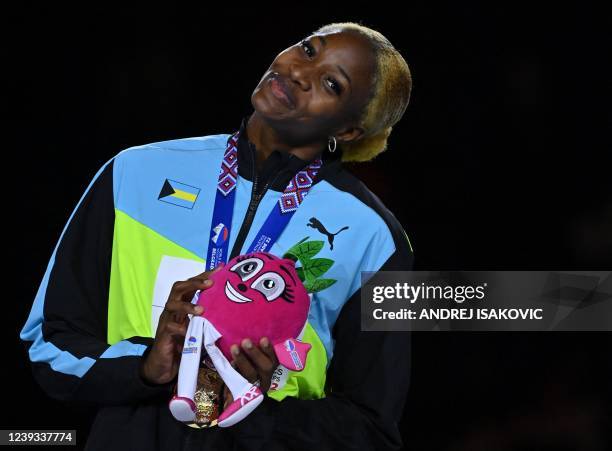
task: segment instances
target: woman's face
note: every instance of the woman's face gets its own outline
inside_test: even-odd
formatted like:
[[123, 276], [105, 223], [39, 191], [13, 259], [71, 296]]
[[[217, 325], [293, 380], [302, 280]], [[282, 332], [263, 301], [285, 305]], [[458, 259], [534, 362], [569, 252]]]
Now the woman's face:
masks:
[[352, 32], [336, 32], [332, 33], [312, 35], [281, 52], [275, 59], [260, 81], [253, 93], [251, 99], [254, 109], [281, 135], [291, 138], [296, 143], [306, 143], [324, 139], [333, 135], [339, 139], [349, 141], [359, 135], [359, 131], [351, 130], [357, 123], [358, 118], [369, 97], [375, 66], [374, 54], [366, 38]]

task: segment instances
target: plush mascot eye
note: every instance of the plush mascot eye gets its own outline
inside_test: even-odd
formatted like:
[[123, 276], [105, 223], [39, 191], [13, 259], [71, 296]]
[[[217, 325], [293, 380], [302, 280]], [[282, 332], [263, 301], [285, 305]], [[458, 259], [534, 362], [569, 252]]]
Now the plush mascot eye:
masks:
[[230, 271], [234, 272], [240, 276], [242, 281], [247, 281], [258, 273], [262, 268], [264, 264], [263, 260], [253, 257], [240, 260], [230, 268]]
[[268, 272], [263, 274], [254, 281], [251, 287], [264, 295], [269, 302], [273, 301], [283, 294], [285, 290], [285, 282], [282, 276], [274, 272]]

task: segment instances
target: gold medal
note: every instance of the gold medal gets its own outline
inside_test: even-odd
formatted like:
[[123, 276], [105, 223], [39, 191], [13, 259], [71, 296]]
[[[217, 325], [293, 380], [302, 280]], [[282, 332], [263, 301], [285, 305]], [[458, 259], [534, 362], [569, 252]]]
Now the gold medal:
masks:
[[220, 406], [222, 402], [222, 397], [223, 381], [206, 353], [201, 361], [198, 374], [196, 390], [194, 396], [194, 400], [196, 407], [196, 420], [192, 423], [187, 423], [188, 426], [198, 429], [212, 427], [217, 425], [217, 420], [220, 413]]

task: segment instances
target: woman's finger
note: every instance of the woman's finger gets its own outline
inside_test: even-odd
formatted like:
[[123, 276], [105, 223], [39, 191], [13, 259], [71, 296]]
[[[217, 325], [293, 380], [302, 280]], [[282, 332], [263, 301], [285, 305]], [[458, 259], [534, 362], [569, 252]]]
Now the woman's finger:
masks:
[[207, 279], [202, 281], [199, 279], [190, 279], [192, 280], [185, 281], [185, 285], [181, 286], [180, 290], [172, 294], [171, 300], [185, 302], [191, 302], [195, 294], [198, 290], [204, 290], [210, 288], [213, 284], [213, 280]]
[[213, 280], [206, 277], [221, 268], [219, 266], [212, 271], [208, 271], [184, 281], [178, 281], [174, 283], [164, 309], [164, 317], [169, 316], [176, 322], [184, 322], [185, 315], [190, 314], [198, 315], [202, 313], [201, 309], [196, 307], [192, 302], [195, 295], [198, 290], [204, 290], [209, 288], [214, 284]]
[[249, 359], [255, 367], [257, 371], [260, 376], [271, 374], [275, 368], [273, 367], [274, 361], [267, 355], [258, 347], [253, 344], [249, 339], [245, 339], [242, 343], [242, 348], [243, 352], [247, 355]]
[[192, 279], [198, 279], [203, 281], [208, 279], [211, 275], [215, 273], [226, 265], [222, 262], [212, 270], [208, 270], [197, 275], [191, 278]]
[[274, 349], [272, 345], [267, 337], [263, 337], [260, 341], [260, 348], [263, 352], [273, 363], [273, 369], [274, 371], [279, 364], [279, 362]]
[[272, 375], [277, 365], [275, 362], [276, 358], [271, 358], [258, 347], [253, 345], [251, 341], [246, 338], [243, 342], [243, 352], [246, 353], [249, 359], [255, 368], [256, 371], [259, 376], [260, 388], [263, 392], [267, 392], [270, 387]]
[[184, 281], [178, 281], [173, 284], [167, 301], [191, 301], [195, 292], [199, 289], [206, 289], [213, 285], [213, 281], [209, 279], [201, 280], [197, 278], [192, 278]]
[[181, 301], [171, 301], [166, 304], [165, 310], [175, 316], [179, 315], [183, 318], [189, 314], [195, 315], [199, 315], [204, 311], [202, 306], [189, 303]]
[[233, 362], [236, 369], [242, 376], [250, 382], [253, 383], [257, 381], [259, 377], [258, 373], [256, 369], [247, 357], [244, 352], [242, 352], [238, 346], [238, 345], [233, 344], [230, 349], [234, 358]]

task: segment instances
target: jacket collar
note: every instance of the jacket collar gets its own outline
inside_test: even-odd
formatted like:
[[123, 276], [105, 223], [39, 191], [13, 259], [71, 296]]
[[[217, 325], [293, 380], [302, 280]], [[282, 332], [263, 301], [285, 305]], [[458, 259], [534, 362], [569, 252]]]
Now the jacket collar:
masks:
[[[306, 167], [311, 161], [304, 160], [292, 154], [282, 151], [274, 150], [264, 163], [258, 176], [267, 179], [269, 176], [273, 180], [270, 189], [282, 192], [295, 174]], [[246, 125], [250, 116], [242, 117], [237, 149], [238, 155], [238, 172], [239, 176], [247, 180], [252, 181], [256, 170], [255, 157], [257, 150], [254, 145], [248, 138]], [[331, 173], [339, 170], [341, 165], [341, 150], [339, 147], [334, 153], [330, 153], [327, 149], [322, 149], [321, 157], [323, 164], [315, 179], [314, 185], [329, 176]]]

